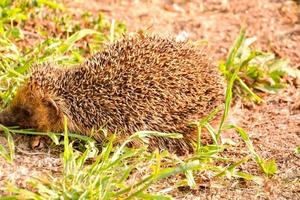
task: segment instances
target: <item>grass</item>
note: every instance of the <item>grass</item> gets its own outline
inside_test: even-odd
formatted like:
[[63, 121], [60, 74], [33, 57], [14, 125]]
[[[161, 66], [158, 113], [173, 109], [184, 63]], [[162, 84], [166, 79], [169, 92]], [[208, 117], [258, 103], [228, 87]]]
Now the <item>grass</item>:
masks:
[[[244, 29], [242, 30], [231, 50], [226, 61], [219, 65], [227, 81], [227, 86], [225, 103], [206, 117], [190, 124], [198, 129], [198, 139], [193, 153], [184, 157], [179, 157], [166, 151], [147, 152], [147, 144], [138, 148], [129, 148], [125, 145], [134, 140], [144, 140], [148, 137], [156, 136], [167, 137], [181, 137], [181, 135], [142, 131], [131, 135], [122, 145], [116, 142], [116, 136], [112, 135], [101, 149], [96, 148], [93, 140], [87, 137], [69, 133], [66, 127], [67, 123], [65, 119], [65, 133], [40, 133], [33, 130], [20, 130], [14, 127], [5, 127], [1, 125], [4, 135], [7, 139], [7, 147], [0, 145], [0, 155], [9, 162], [13, 164], [14, 154], [13, 134], [47, 135], [58, 145], [63, 144], [64, 150], [61, 156], [63, 167], [61, 175], [55, 176], [43, 176], [30, 180], [31, 190], [17, 187], [13, 182], [3, 188], [10, 199], [133, 199], [137, 198], [148, 199], [172, 199], [166, 192], [155, 193], [151, 192], [151, 188], [158, 184], [161, 180], [176, 176], [183, 175], [174, 186], [168, 189], [173, 190], [181, 186], [196, 188], [198, 184], [197, 177], [209, 173], [211, 177], [223, 177], [250, 180], [262, 185], [263, 176], [254, 175], [241, 171], [240, 165], [253, 160], [266, 176], [271, 176], [276, 173], [276, 165], [274, 160], [265, 160], [257, 154], [247, 133], [239, 126], [225, 123], [228, 115], [232, 99], [236, 95], [259, 102], [263, 100], [256, 93], [256, 91], [269, 92], [275, 92], [286, 85], [283, 80], [285, 75], [298, 76], [298, 72], [290, 69], [287, 65], [287, 61], [275, 58], [273, 54], [269, 54], [250, 49], [250, 45], [254, 42], [254, 38], [246, 38]], [[101, 44], [106, 41], [112, 41], [123, 33], [127, 29], [122, 23], [115, 21], [108, 22], [103, 15], [95, 16], [89, 13], [83, 13], [78, 17], [74, 16], [65, 6], [54, 1], [46, 0], [35, 0], [11, 1], [7, 0], [0, 3], [1, 12], [0, 25], [0, 93], [3, 107], [9, 103], [16, 89], [27, 75], [32, 63], [41, 63], [51, 61], [63, 65], [71, 65], [82, 62], [84, 57], [101, 49]], [[222, 153], [227, 149], [236, 148], [223, 142], [221, 137], [222, 133], [229, 129], [234, 129], [248, 148], [248, 154], [239, 158], [227, 157]], [[208, 131], [214, 143], [207, 145], [202, 144], [201, 136], [203, 129]], [[210, 121], [223, 109], [222, 118], [216, 131], [211, 125]], [[83, 152], [74, 148], [74, 138], [79, 139], [87, 147]], [[39, 23], [46, 24], [50, 21], [55, 23], [49, 28], [38, 26]], [[58, 137], [64, 137], [64, 141], [60, 143]], [[29, 45], [32, 41], [35, 45]]]

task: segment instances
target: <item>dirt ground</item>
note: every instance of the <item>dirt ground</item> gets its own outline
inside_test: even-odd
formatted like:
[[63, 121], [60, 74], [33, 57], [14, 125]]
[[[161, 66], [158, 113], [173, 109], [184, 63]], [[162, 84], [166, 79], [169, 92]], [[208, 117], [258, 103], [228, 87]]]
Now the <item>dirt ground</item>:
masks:
[[[125, 23], [130, 31], [136, 31], [140, 29], [146, 29], [150, 32], [169, 35], [186, 33], [191, 40], [207, 40], [212, 52], [212, 56], [215, 61], [224, 60], [230, 46], [237, 36], [241, 26], [247, 26], [247, 36], [257, 36], [256, 48], [274, 52], [277, 56], [289, 59], [292, 66], [300, 70], [300, 7], [297, 1], [263, 0], [206, 0], [139, 0], [116, 0], [112, 1], [106, 0], [89, 0], [89, 4], [79, 0], [72, 1], [68, 0], [67, 4], [76, 13], [80, 12], [85, 9], [94, 12], [102, 12], [110, 18], [119, 20]], [[234, 181], [228, 181], [218, 185], [213, 180], [209, 180], [193, 190], [187, 189], [180, 189], [169, 193], [177, 199], [300, 199], [300, 155], [295, 153], [295, 148], [300, 145], [300, 80], [291, 79], [289, 87], [281, 91], [278, 95], [264, 96], [266, 102], [260, 105], [244, 105], [238, 102], [234, 105], [233, 114], [238, 124], [248, 131], [257, 151], [265, 158], [275, 159], [278, 166], [278, 174], [274, 177], [265, 180], [261, 187], [253, 183]], [[58, 173], [61, 166], [59, 158], [50, 148], [35, 152], [29, 151], [26, 142], [27, 138], [21, 137], [17, 143], [16, 160], [14, 166], [10, 166], [0, 157], [0, 169], [6, 169], [0, 172], [0, 187], [7, 180], [15, 180], [20, 186], [25, 186], [24, 178], [47, 172]], [[257, 166], [243, 165], [243, 170], [251, 172], [257, 170]], [[174, 184], [174, 180], [167, 180], [159, 185]], [[0, 137], [0, 143], [3, 143], [3, 138]], [[158, 187], [152, 190], [158, 190], [163, 189]]]

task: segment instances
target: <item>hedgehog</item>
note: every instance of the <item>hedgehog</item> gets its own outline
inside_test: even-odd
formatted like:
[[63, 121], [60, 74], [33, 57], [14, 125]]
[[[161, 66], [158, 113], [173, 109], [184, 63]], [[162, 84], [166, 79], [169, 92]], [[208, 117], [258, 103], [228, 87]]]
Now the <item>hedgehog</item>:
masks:
[[114, 43], [106, 44], [102, 51], [95, 54], [87, 59], [81, 64], [72, 67], [60, 66], [50, 63], [37, 65], [23, 84], [17, 91], [10, 105], [0, 113], [0, 123], [7, 125], [17, 125], [23, 128], [33, 128], [39, 131], [50, 132], [61, 132], [64, 128], [64, 115], [67, 119], [69, 131], [94, 137], [97, 141], [101, 142], [108, 136], [103, 132], [116, 133], [121, 137], [128, 136], [138, 131], [155, 131], [167, 133], [180, 133], [184, 136], [180, 139], [161, 137], [149, 137], [149, 147], [164, 149], [177, 152], [190, 151], [197, 136], [193, 127], [189, 126], [190, 121], [198, 120], [207, 115], [223, 102], [224, 92], [224, 84], [217, 68], [212, 63], [204, 48], [189, 41], [178, 41], [174, 38], [154, 35], [134, 36], [125, 36]]

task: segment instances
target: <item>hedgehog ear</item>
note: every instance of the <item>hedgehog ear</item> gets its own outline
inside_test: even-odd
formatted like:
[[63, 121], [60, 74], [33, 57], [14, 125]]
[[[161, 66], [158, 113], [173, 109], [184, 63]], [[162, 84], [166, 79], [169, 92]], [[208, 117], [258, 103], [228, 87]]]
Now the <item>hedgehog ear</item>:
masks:
[[55, 101], [51, 98], [45, 98], [44, 101], [47, 107], [49, 107], [51, 109], [55, 110], [57, 116], [58, 114], [59, 116], [59, 109]]

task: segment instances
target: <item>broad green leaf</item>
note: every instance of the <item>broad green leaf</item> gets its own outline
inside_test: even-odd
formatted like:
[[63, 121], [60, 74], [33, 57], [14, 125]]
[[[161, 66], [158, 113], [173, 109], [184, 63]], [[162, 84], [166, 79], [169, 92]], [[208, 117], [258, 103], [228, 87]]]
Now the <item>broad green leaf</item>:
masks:
[[275, 175], [273, 174], [277, 173], [277, 166], [275, 160], [262, 160], [262, 161], [261, 165], [265, 174], [270, 175]]

